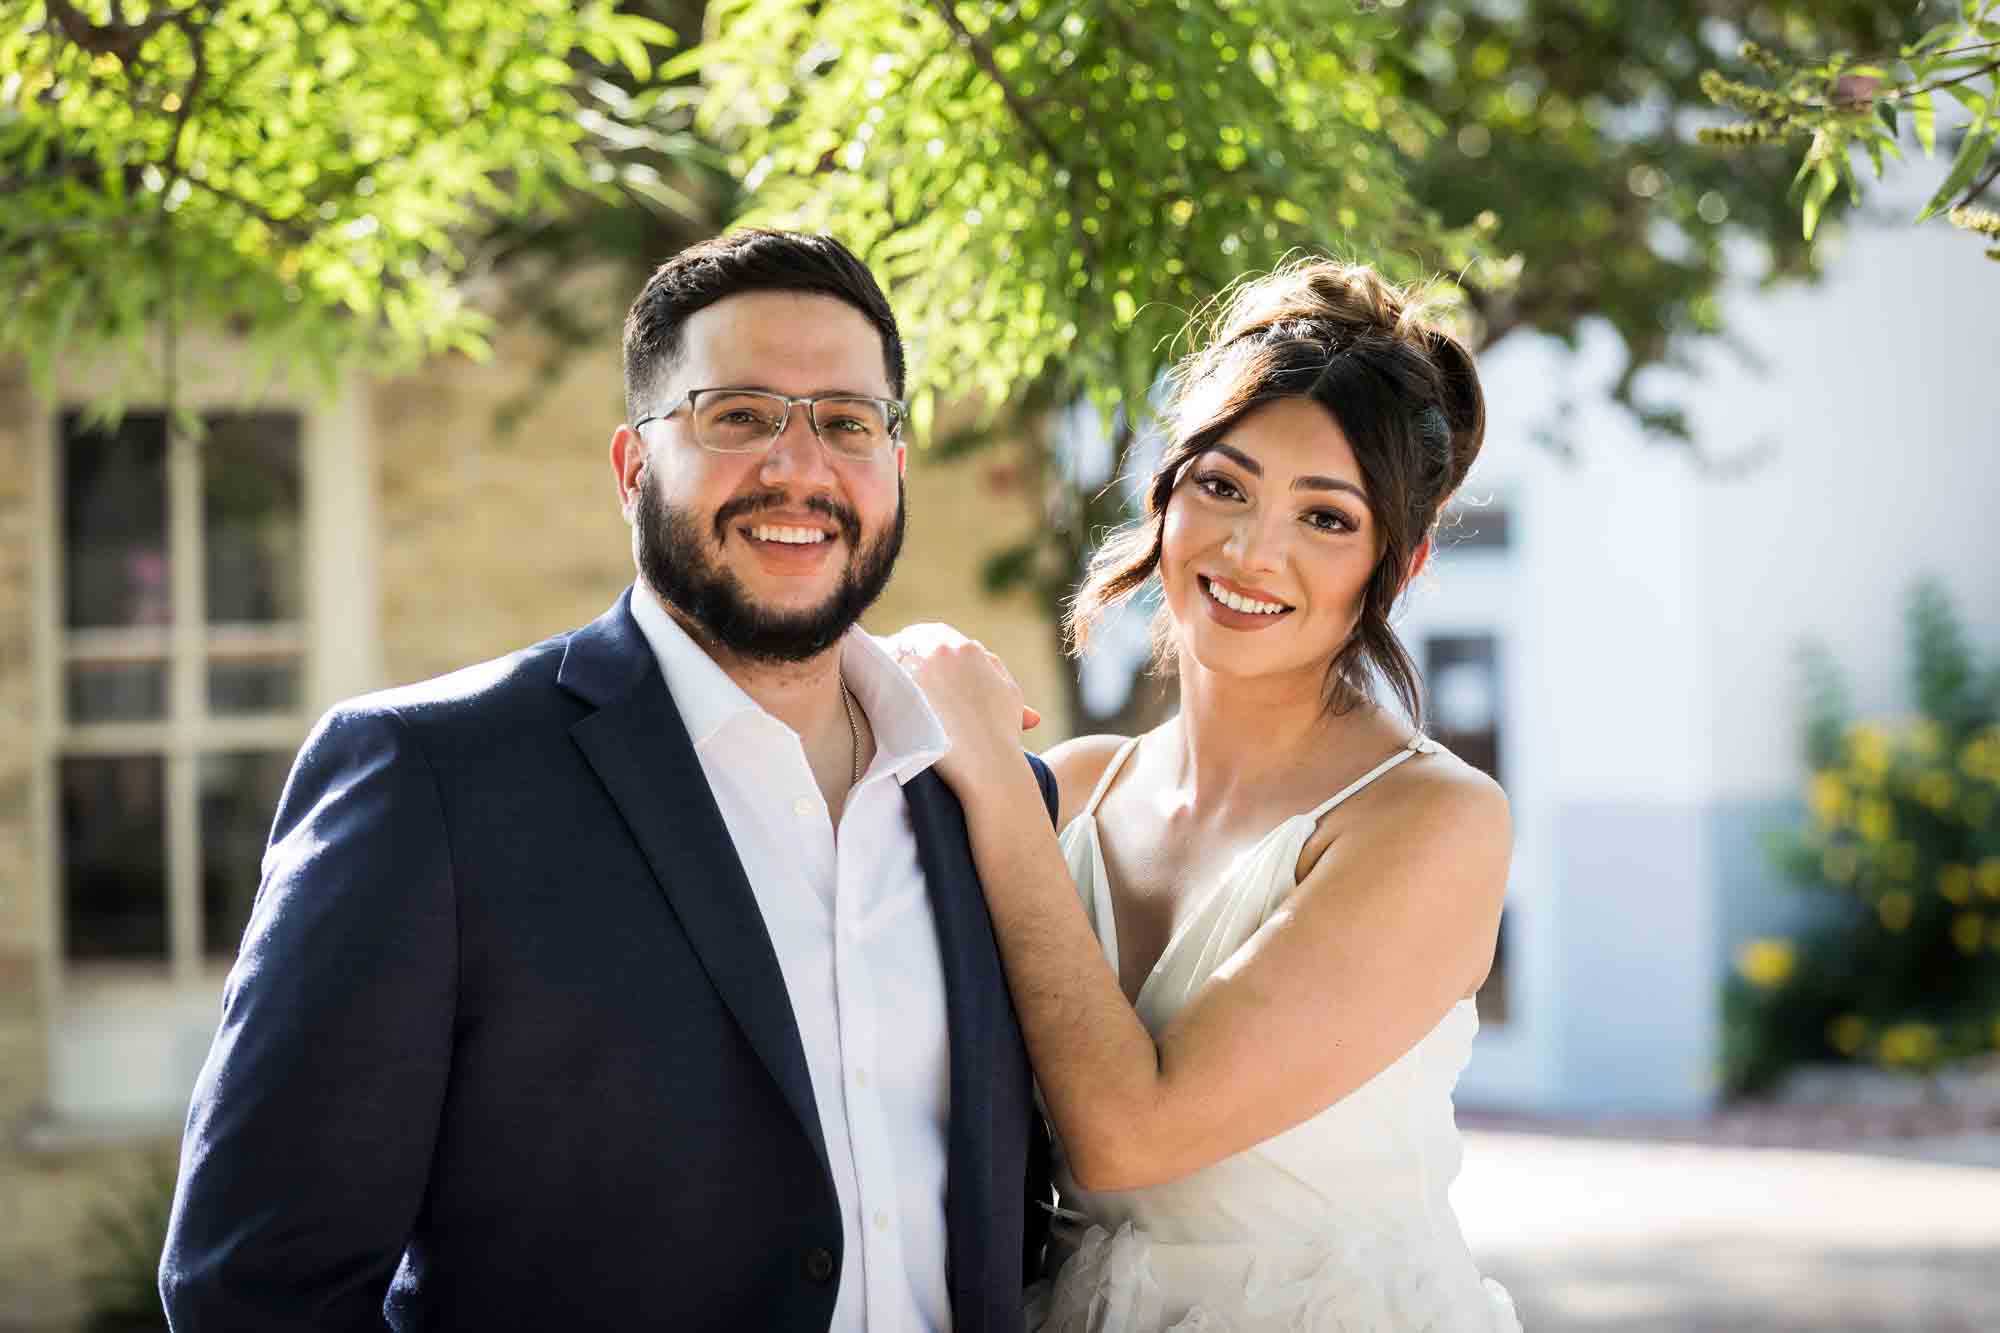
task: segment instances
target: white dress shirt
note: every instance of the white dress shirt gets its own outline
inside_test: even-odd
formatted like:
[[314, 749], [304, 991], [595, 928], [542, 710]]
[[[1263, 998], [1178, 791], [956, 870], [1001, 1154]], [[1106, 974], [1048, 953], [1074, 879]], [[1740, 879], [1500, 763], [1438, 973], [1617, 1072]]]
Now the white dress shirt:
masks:
[[934, 917], [901, 785], [937, 761], [950, 743], [919, 688], [859, 626], [841, 640], [841, 669], [876, 738], [876, 757], [847, 797], [836, 831], [796, 731], [757, 705], [673, 619], [643, 584], [636, 584], [631, 608], [660, 665], [739, 856], [772, 940], [801, 1037], [842, 1215], [844, 1252], [831, 1328], [836, 1333], [950, 1328], [946, 1210], [949, 1069], [944, 982]]

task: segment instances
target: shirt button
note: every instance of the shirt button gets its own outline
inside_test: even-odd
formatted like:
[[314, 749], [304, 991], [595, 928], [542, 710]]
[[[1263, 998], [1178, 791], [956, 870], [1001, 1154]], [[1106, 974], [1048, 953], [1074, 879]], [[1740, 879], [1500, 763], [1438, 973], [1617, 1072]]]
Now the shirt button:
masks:
[[869, 1080], [866, 1069], [856, 1069], [854, 1077], [855, 1083], [860, 1087], [867, 1088]]
[[793, 808], [796, 815], [803, 817], [813, 814], [815, 808], [813, 803], [808, 797], [798, 797], [793, 804]]
[[889, 1224], [889, 1218], [886, 1211], [878, 1209], [875, 1213], [873, 1221], [877, 1230], [886, 1230]]
[[807, 1251], [805, 1257], [805, 1273], [809, 1280], [818, 1285], [824, 1285], [830, 1282], [834, 1275], [836, 1266], [833, 1255], [828, 1249], [816, 1247]]

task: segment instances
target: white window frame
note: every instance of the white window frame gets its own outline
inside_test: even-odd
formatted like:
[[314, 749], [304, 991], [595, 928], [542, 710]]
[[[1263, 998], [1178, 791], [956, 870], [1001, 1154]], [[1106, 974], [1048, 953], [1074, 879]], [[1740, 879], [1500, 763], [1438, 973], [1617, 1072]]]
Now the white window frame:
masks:
[[[200, 446], [169, 431], [167, 466], [169, 579], [174, 618], [167, 627], [72, 632], [65, 625], [62, 415], [89, 398], [88, 379], [79, 373], [35, 406], [33, 503], [41, 524], [34, 636], [39, 710], [32, 812], [43, 903], [39, 982], [50, 1056], [44, 1115], [30, 1139], [55, 1148], [177, 1127], [219, 1015], [219, 995], [230, 961], [205, 957], [202, 938], [199, 765], [202, 755], [226, 750], [293, 750], [330, 703], [381, 683], [375, 580], [373, 468], [365, 393], [358, 383], [344, 380], [331, 394], [252, 392], [217, 375], [209, 392], [191, 396], [190, 409], [203, 416], [234, 411], [282, 411], [298, 418], [302, 495], [302, 618], [295, 626], [206, 626]], [[66, 956], [63, 850], [59, 826], [58, 765], [69, 756], [135, 753], [164, 754], [168, 947], [166, 961], [70, 959]], [[155, 656], [164, 635], [169, 666], [167, 715], [158, 721], [75, 724], [68, 717], [66, 667], [80, 647], [105, 656]], [[230, 647], [298, 647], [301, 676], [299, 704], [282, 715], [209, 716], [207, 648], [218, 643]], [[243, 365], [245, 355], [218, 343], [209, 349]]]

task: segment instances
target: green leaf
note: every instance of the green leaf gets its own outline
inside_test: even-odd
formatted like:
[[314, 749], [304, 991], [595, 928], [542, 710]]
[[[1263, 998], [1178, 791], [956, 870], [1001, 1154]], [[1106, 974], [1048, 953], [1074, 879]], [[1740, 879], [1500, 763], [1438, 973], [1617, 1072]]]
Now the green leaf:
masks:
[[1832, 162], [1822, 159], [1818, 163], [1804, 197], [1802, 209], [1803, 236], [1808, 242], [1812, 239], [1823, 209], [1839, 182], [1839, 174]]
[[1965, 135], [1945, 181], [1917, 217], [1918, 222], [1924, 221], [1947, 207], [1984, 164], [1995, 142], [1997, 132], [1991, 128], [1977, 132], [1970, 132]]
[[1928, 90], [1913, 96], [1909, 101], [1913, 124], [1917, 138], [1926, 155], [1931, 156], [1935, 151], [1935, 109], [1932, 95]]

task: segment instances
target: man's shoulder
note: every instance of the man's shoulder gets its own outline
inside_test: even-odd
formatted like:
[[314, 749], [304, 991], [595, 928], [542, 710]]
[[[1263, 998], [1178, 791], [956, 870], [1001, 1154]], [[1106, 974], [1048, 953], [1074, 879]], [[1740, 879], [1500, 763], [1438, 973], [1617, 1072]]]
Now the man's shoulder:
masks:
[[523, 712], [548, 707], [556, 695], [556, 677], [573, 630], [494, 659], [423, 680], [374, 691], [336, 704], [328, 713], [329, 720], [357, 721], [368, 718], [393, 718], [419, 731], [469, 724], [482, 726], [519, 716]]

